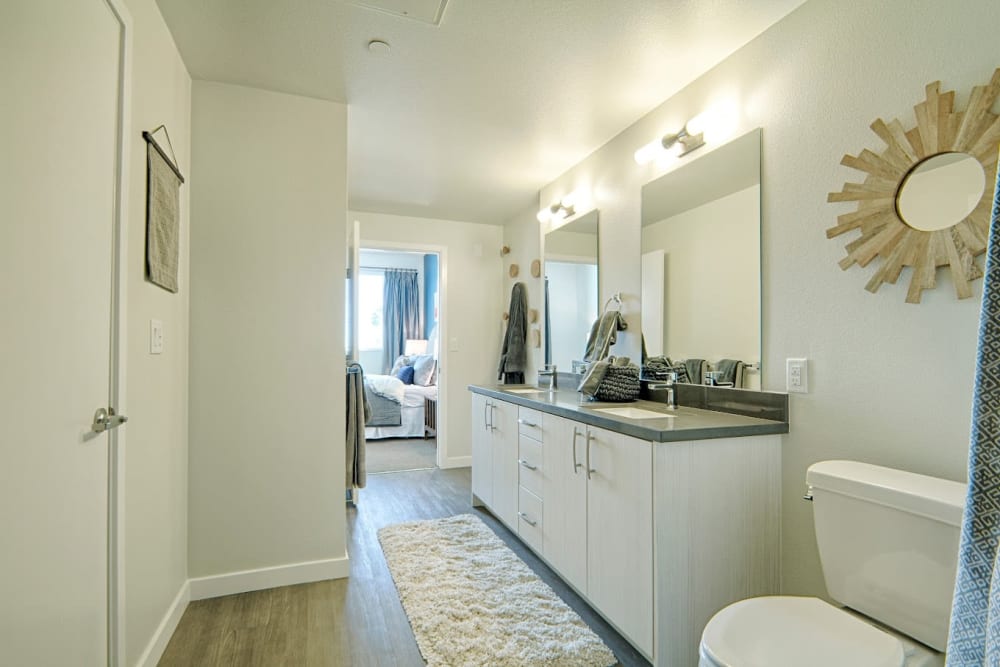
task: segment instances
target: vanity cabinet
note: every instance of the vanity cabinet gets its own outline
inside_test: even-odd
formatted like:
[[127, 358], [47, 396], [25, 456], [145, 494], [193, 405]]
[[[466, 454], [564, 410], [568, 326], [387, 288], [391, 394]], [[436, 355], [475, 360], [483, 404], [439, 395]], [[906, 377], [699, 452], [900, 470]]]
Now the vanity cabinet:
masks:
[[492, 510], [495, 515], [510, 527], [516, 528], [518, 521], [518, 441], [517, 406], [506, 402], [473, 393], [472, 408], [472, 493]]
[[547, 561], [647, 655], [653, 655], [653, 581], [652, 446], [650, 442], [548, 414], [550, 439], [546, 442], [544, 508], [545, 539], [543, 553]]

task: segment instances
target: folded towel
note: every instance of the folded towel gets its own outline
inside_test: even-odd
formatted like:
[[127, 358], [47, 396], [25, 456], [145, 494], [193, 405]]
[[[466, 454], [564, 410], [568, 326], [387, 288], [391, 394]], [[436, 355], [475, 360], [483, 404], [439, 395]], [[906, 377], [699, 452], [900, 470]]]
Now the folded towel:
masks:
[[675, 370], [671, 361], [665, 356], [647, 357], [642, 366], [642, 374], [646, 377], [659, 380], [666, 379], [666, 374]]
[[715, 370], [719, 373], [718, 382], [725, 384], [732, 383], [732, 387], [741, 388], [743, 384], [744, 362], [739, 360], [727, 359], [721, 359], [715, 366]]
[[619, 311], [607, 311], [593, 323], [587, 341], [584, 361], [597, 361], [607, 357], [610, 346], [617, 342], [617, 332], [627, 330], [627, 324]]

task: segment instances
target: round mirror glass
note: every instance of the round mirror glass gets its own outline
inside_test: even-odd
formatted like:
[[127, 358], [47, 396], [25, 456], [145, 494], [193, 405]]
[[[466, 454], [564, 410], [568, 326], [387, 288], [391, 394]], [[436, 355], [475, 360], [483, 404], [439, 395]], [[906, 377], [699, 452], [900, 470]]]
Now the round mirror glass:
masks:
[[912, 228], [929, 232], [949, 228], [967, 217], [979, 203], [985, 188], [985, 174], [981, 165], [975, 158], [965, 153], [947, 152], [932, 156], [919, 164], [906, 177], [900, 185], [897, 195], [897, 210], [901, 219]]

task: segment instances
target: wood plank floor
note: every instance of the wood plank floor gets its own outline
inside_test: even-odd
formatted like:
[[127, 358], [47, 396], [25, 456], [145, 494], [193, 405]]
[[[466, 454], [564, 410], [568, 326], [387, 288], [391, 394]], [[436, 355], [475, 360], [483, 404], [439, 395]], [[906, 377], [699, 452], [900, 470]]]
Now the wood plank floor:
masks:
[[579, 614], [615, 653], [622, 665], [649, 665], [626, 641], [487, 512], [470, 507], [470, 468], [446, 470], [435, 469], [370, 476], [357, 508], [347, 508], [351, 578], [267, 590], [193, 602], [186, 611], [159, 664], [163, 667], [262, 666], [417, 666], [424, 665], [375, 535], [380, 527], [404, 521], [449, 516], [464, 512], [476, 514]]

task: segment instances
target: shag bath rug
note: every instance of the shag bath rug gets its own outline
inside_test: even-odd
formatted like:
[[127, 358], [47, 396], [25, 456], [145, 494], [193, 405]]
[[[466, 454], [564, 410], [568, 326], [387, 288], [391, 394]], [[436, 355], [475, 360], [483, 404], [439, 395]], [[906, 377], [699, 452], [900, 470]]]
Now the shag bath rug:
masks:
[[612, 652], [568, 605], [564, 602], [476, 516], [465, 514], [447, 518], [390, 525], [377, 531], [381, 545], [422, 656], [430, 667], [497, 666], [607, 667], [618, 663]]

